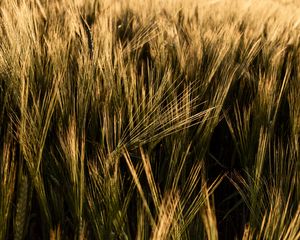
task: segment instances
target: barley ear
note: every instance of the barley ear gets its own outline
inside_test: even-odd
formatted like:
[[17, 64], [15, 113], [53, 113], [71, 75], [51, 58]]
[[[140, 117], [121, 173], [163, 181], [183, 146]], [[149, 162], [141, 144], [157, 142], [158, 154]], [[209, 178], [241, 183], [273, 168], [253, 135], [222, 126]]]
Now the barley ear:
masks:
[[93, 57], [94, 48], [93, 43], [93, 38], [91, 30], [88, 24], [85, 19], [84, 19], [82, 15], [80, 15], [81, 21], [81, 22], [85, 30], [87, 36], [88, 42], [89, 51], [90, 55], [90, 58], [92, 61]]

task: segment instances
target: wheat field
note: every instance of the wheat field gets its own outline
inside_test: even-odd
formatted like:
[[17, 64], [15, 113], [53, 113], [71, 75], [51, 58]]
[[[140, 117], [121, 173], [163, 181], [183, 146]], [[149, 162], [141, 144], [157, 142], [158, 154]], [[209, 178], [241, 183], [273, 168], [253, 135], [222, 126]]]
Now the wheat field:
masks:
[[29, 239], [120, 239], [129, 240], [206, 239], [211, 240], [241, 239], [300, 240], [300, 5], [298, 1], [268, 0], [201, 0], [140, 0], [1, 0], [0, 5], [0, 239], [24, 240]]

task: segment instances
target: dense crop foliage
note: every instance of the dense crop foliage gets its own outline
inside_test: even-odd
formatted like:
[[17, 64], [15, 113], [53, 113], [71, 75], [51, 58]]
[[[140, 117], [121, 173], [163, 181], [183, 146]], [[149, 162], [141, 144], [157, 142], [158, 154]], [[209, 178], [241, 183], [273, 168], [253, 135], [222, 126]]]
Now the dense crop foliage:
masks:
[[151, 239], [155, 240], [172, 239], [277, 239], [300, 240], [300, 30], [300, 9], [296, 3], [279, 1], [168, 1], [50, 0], [1, 0], [0, 8], [0, 239]]

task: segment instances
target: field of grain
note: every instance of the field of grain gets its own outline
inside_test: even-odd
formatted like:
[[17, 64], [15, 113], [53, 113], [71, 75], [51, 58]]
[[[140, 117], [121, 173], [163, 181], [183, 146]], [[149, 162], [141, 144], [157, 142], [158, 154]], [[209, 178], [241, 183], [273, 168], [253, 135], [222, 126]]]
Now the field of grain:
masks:
[[119, 239], [130, 240], [205, 239], [212, 240], [241, 239], [300, 240], [300, 23], [300, 6], [298, 1], [268, 0], [205, 0], [199, 1], [163, 0], [1, 0], [0, 5], [0, 240], [9, 239], [21, 240], [30, 239]]

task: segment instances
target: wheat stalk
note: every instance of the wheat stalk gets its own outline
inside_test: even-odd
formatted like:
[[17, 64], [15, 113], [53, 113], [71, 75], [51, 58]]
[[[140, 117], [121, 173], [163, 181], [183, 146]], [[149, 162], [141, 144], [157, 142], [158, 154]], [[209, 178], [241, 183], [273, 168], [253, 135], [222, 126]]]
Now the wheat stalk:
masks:
[[23, 240], [25, 221], [28, 196], [28, 178], [26, 175], [22, 175], [21, 180], [19, 184], [19, 193], [17, 199], [16, 212], [14, 224], [14, 240]]

